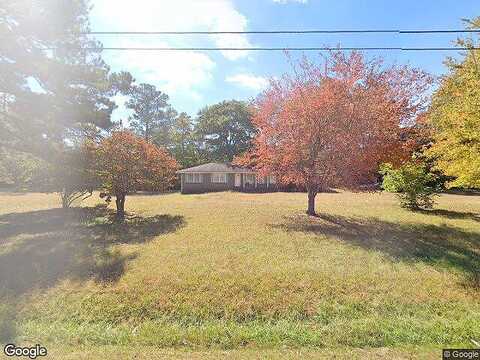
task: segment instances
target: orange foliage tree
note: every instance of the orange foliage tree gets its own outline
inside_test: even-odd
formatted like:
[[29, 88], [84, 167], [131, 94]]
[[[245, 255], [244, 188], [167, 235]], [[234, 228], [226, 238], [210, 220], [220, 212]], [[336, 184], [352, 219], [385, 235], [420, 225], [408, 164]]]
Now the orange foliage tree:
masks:
[[423, 112], [428, 99], [425, 93], [431, 81], [429, 76], [424, 72], [406, 67], [385, 67], [380, 60], [366, 61], [361, 53], [353, 52], [348, 55], [340, 52], [332, 52], [322, 67], [304, 59], [293, 65], [293, 75], [284, 75], [280, 80], [272, 80], [269, 88], [255, 100], [253, 122], [258, 131], [251, 150], [235, 160], [236, 164], [253, 166], [261, 174], [273, 173], [281, 184], [294, 184], [308, 191], [308, 215], [315, 215], [315, 198], [318, 192], [332, 187], [358, 189], [374, 181], [377, 175], [378, 165], [385, 160], [396, 164], [410, 155], [409, 141], [405, 141], [405, 128], [413, 124], [417, 115]]
[[114, 131], [111, 136], [102, 140], [97, 149], [98, 159], [98, 174], [102, 183], [103, 194], [108, 202], [113, 195], [116, 199], [117, 217], [123, 220], [125, 213], [125, 201], [126, 195], [140, 190], [159, 191], [165, 191], [171, 187], [175, 180], [175, 172], [178, 166], [175, 160], [162, 148], [158, 147], [127, 131]]

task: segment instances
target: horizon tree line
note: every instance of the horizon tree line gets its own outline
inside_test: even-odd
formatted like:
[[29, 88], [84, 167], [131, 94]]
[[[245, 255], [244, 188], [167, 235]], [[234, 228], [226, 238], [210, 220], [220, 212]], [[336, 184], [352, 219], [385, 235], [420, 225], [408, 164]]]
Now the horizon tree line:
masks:
[[[381, 162], [399, 163], [428, 158], [430, 169], [447, 175], [447, 186], [480, 188], [480, 89], [479, 50], [468, 50], [461, 60], [447, 59], [448, 73], [440, 79], [439, 86], [431, 98], [427, 95], [432, 82], [428, 73], [410, 67], [381, 65], [381, 59], [367, 59], [360, 53], [331, 53], [325, 66], [305, 60], [294, 63], [293, 72], [275, 81], [251, 103], [236, 100], [224, 101], [201, 109], [194, 120], [185, 113], [178, 114], [169, 103], [169, 96], [150, 84], [137, 84], [131, 74], [124, 71], [114, 73], [95, 49], [102, 45], [86, 35], [90, 26], [88, 0], [80, 0], [57, 7], [47, 2], [7, 2], [0, 16], [0, 36], [5, 40], [0, 55], [0, 177], [21, 185], [31, 183], [41, 189], [60, 192], [66, 205], [70, 202], [68, 193], [82, 187], [85, 197], [94, 185], [87, 181], [66, 184], [70, 178], [87, 179], [82, 163], [72, 152], [80, 151], [85, 143], [101, 144], [118, 132], [118, 125], [112, 121], [112, 112], [117, 106], [112, 99], [116, 95], [127, 96], [126, 107], [133, 111], [127, 128], [148, 145], [138, 145], [144, 153], [163, 148], [178, 166], [186, 167], [209, 161], [232, 161], [254, 167], [259, 171], [275, 173], [281, 183], [291, 183], [308, 190], [308, 214], [315, 214], [315, 195], [331, 186], [358, 189], [378, 177], [378, 168]], [[458, 39], [460, 44], [474, 48], [477, 38]], [[479, 18], [469, 21], [468, 27], [479, 28], [480, 22]]]

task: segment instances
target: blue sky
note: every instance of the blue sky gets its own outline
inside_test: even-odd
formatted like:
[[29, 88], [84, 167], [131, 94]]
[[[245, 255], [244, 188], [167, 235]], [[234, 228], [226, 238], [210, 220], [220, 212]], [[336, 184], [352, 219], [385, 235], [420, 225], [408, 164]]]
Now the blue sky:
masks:
[[[480, 0], [404, 0], [400, 1], [370, 0], [143, 0], [128, 1], [107, 0], [92, 0], [91, 29], [97, 31], [227, 31], [309, 29], [463, 29], [461, 19], [480, 16]], [[280, 52], [152, 52], [130, 51], [126, 52], [104, 51], [104, 58], [111, 66], [113, 71], [126, 70], [131, 72], [138, 82], [152, 83], [170, 96], [170, 101], [177, 111], [184, 111], [193, 116], [204, 106], [226, 99], [249, 99], [255, 97], [268, 83], [268, 78], [278, 76], [290, 69], [284, 54]], [[140, 36], [136, 35], [122, 36], [110, 35], [97, 37], [105, 46], [136, 47], [158, 47], [167, 46], [246, 47], [269, 46], [279, 47], [298, 46], [402, 46], [450, 46], [456, 35], [425, 35], [405, 36], [379, 34], [369, 35], [262, 35]], [[445, 70], [442, 63], [446, 56], [456, 54], [449, 52], [368, 52], [367, 56], [381, 55], [388, 62], [406, 63], [440, 76]], [[120, 106], [113, 116], [117, 119], [127, 117], [128, 113]], [[318, 53], [310, 52], [306, 55], [312, 59], [319, 59]], [[117, 102], [121, 104], [123, 99], [119, 97]]]

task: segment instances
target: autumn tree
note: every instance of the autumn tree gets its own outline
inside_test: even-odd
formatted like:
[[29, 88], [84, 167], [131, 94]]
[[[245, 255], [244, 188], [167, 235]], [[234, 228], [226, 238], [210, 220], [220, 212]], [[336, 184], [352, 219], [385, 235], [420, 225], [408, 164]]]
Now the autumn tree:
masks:
[[116, 200], [117, 218], [123, 220], [125, 213], [125, 200], [127, 195], [140, 190], [165, 191], [175, 182], [175, 172], [178, 166], [175, 160], [162, 148], [158, 147], [127, 131], [114, 131], [111, 136], [104, 139], [97, 148], [98, 163], [97, 169], [103, 191], [102, 195], [109, 201], [113, 195]]
[[366, 61], [361, 53], [354, 52], [349, 55], [337, 52], [330, 54], [324, 65], [317, 65], [304, 59], [293, 66], [294, 75], [284, 75], [281, 79], [272, 81], [270, 87], [255, 101], [253, 122], [258, 131], [253, 143], [253, 149], [245, 156], [237, 159], [236, 163], [253, 165], [261, 174], [274, 174], [279, 182], [285, 184], [292, 183], [308, 191], [308, 215], [315, 215], [315, 198], [318, 192], [331, 187], [358, 189], [376, 179], [379, 164], [384, 161], [397, 162], [409, 156], [408, 142], [402, 141], [401, 128], [413, 123], [416, 115], [424, 109], [426, 98], [424, 93], [429, 83], [429, 77], [421, 71], [404, 67], [385, 67], [380, 60]]
[[251, 121], [252, 115], [249, 107], [247, 103], [240, 101], [233, 100], [229, 101], [225, 101], [206, 107], [199, 112], [195, 130], [201, 142], [203, 143], [206, 157], [212, 161], [231, 161], [235, 156], [240, 154], [248, 149], [255, 132], [254, 128]]
[[[454, 179], [447, 185], [451, 187], [480, 188], [480, 51], [472, 49], [466, 52], [462, 60], [449, 59], [446, 63], [449, 69], [449, 73], [441, 79], [440, 86], [433, 96], [431, 108], [428, 119], [433, 129], [433, 144], [427, 152], [436, 162], [435, 168]], [[460, 40], [460, 45], [472, 48], [475, 43], [473, 39]], [[470, 23], [470, 28], [480, 28], [480, 17]]]

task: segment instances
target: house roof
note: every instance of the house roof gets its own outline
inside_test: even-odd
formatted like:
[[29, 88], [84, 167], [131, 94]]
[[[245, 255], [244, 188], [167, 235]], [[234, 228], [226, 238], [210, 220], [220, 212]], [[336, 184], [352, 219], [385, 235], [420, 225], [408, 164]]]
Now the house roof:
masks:
[[254, 171], [250, 169], [236, 166], [232, 165], [228, 163], [208, 163], [185, 169], [183, 169], [176, 172], [180, 174], [185, 173], [211, 173], [215, 172], [222, 173], [254, 173]]

